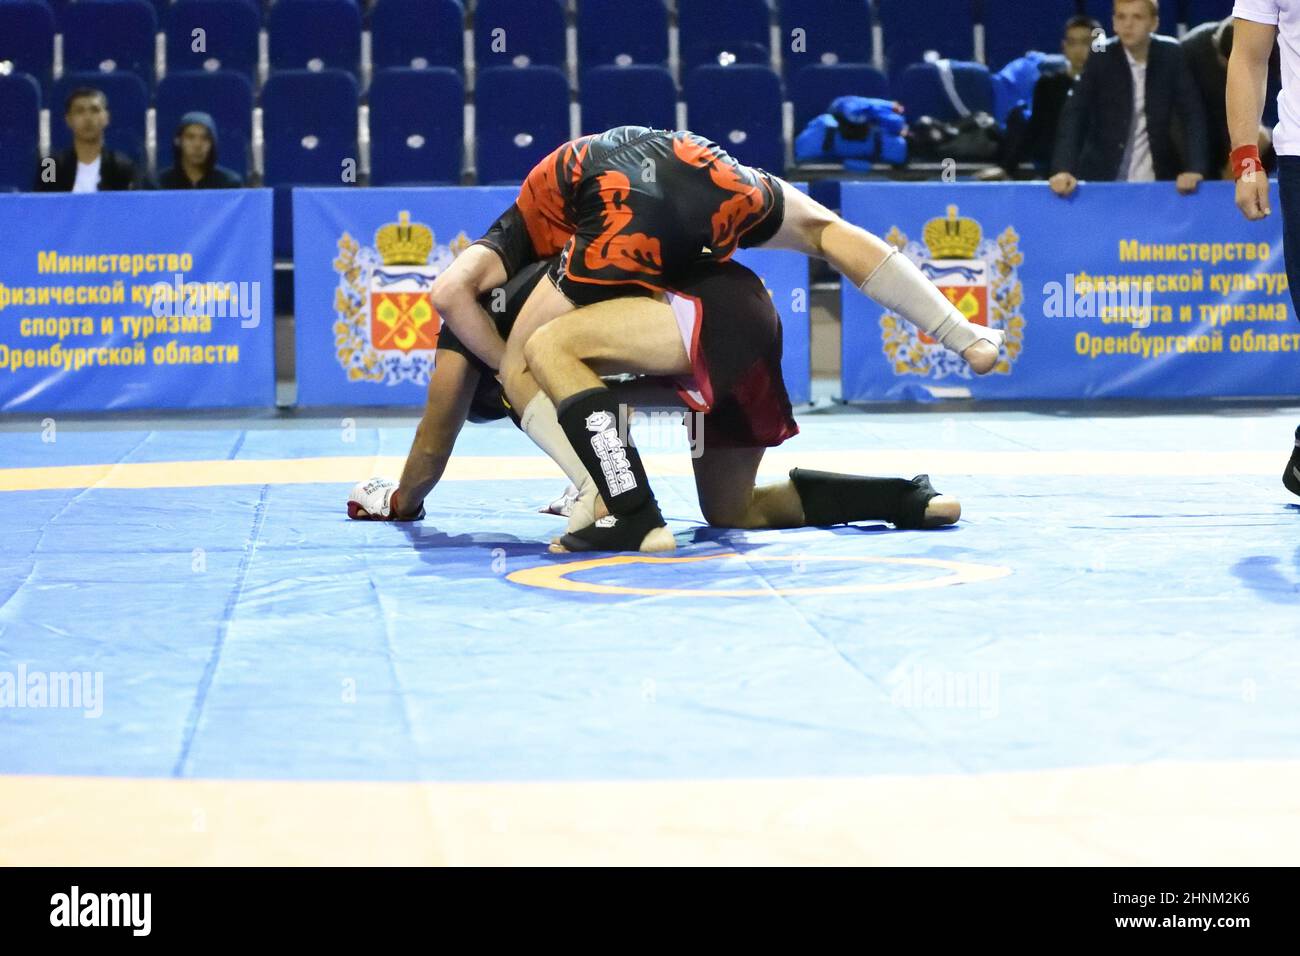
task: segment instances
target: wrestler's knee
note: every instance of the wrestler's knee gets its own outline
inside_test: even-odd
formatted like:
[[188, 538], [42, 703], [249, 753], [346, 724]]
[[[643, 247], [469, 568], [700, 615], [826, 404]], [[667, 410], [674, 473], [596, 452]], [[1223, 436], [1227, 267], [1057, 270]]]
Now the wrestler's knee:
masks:
[[522, 358], [526, 367], [532, 369], [544, 368], [558, 357], [567, 356], [570, 352], [569, 337], [561, 322], [549, 322], [535, 330], [523, 345]]
[[508, 349], [503, 357], [499, 371], [500, 380], [507, 397], [513, 401], [518, 400], [523, 393], [524, 384], [530, 376], [530, 368], [521, 350], [514, 350]]
[[718, 501], [701, 501], [701, 510], [707, 524], [716, 528], [746, 529], [756, 527], [758, 519], [751, 495], [748, 499], [737, 496]]

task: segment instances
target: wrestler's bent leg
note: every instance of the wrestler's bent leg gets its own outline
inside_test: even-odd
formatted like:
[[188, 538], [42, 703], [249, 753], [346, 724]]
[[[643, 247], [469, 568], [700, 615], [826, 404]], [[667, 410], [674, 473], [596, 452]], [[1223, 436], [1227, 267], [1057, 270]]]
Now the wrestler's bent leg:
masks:
[[709, 447], [706, 442], [703, 453], [692, 461], [701, 510], [709, 525], [752, 530], [820, 526], [868, 520], [885, 520], [903, 529], [935, 528], [954, 523], [961, 517], [960, 503], [954, 498], [937, 494], [924, 477], [911, 480], [835, 474], [793, 469], [790, 480], [757, 487], [755, 479], [765, 448]]
[[523, 348], [528, 369], [556, 406], [558, 419], [573, 448], [598, 486], [609, 514], [588, 528], [565, 536], [561, 541], [566, 550], [671, 550], [674, 546], [653, 496], [638, 452], [626, 439], [626, 414], [619, 397], [603, 384], [597, 372], [655, 375], [684, 375], [691, 368], [673, 312], [667, 305], [645, 297], [612, 299], [576, 310], [535, 330]]

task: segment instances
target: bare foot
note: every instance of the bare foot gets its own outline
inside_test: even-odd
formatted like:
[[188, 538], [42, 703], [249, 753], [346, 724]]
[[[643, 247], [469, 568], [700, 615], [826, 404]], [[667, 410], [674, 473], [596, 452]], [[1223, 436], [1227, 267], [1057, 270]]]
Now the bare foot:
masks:
[[958, 500], [950, 496], [940, 495], [930, 500], [927, 506], [923, 521], [923, 526], [928, 529], [941, 527], [957, 523], [961, 516], [961, 507]]
[[983, 375], [991, 371], [997, 364], [1000, 352], [999, 348], [991, 342], [980, 340], [973, 344], [962, 353], [962, 357], [966, 360], [976, 374]]

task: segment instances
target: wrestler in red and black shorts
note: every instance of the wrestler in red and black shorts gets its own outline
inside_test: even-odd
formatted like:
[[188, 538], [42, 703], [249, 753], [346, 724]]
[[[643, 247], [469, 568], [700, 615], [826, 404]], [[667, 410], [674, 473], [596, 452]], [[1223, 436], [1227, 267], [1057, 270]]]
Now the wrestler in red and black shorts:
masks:
[[737, 248], [761, 245], [776, 235], [785, 214], [781, 183], [766, 171], [740, 164], [717, 145], [693, 133], [624, 126], [564, 144], [540, 162], [529, 174], [515, 203], [478, 242], [498, 251], [510, 275], [526, 263], [558, 255], [550, 274], [557, 287], [574, 305], [584, 305], [620, 294], [667, 290], [675, 277], [704, 254], [719, 261], [728, 259]]
[[[798, 433], [782, 372], [782, 330], [779, 316], [765, 286], [756, 274], [735, 262], [720, 263], [704, 257], [683, 272], [665, 296], [676, 318], [693, 371], [688, 379], [663, 381], [675, 389], [689, 408], [705, 414], [706, 441], [717, 447], [775, 447]], [[439, 351], [458, 351], [481, 373], [471, 411], [471, 421], [489, 421], [507, 416], [499, 385], [493, 374], [443, 325], [438, 344]], [[506, 284], [505, 309], [494, 314], [500, 335], [507, 337], [528, 294], [549, 266], [545, 262], [527, 265]]]
[[775, 447], [798, 433], [782, 372], [782, 330], [779, 316], [764, 283], [754, 272], [734, 262], [721, 263], [705, 258], [686, 270], [666, 295], [678, 323], [693, 371], [692, 380], [675, 382], [682, 399], [693, 409], [704, 413], [705, 441], [716, 447]]

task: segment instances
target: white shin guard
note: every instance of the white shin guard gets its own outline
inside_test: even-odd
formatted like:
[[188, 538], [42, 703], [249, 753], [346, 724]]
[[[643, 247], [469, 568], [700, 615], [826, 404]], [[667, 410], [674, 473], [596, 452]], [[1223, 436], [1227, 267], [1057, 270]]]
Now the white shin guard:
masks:
[[894, 248], [859, 287], [864, 294], [893, 313], [905, 319], [952, 351], [961, 354], [980, 340], [987, 341], [1000, 349], [1005, 339], [1004, 332], [969, 322], [934, 284], [926, 278], [913, 262]]
[[556, 408], [548, 396], [540, 390], [524, 409], [520, 421], [521, 429], [560, 467], [579, 492], [570, 509], [567, 530], [571, 532], [587, 527], [595, 521], [594, 509], [598, 494], [597, 487], [573, 449], [558, 420]]

